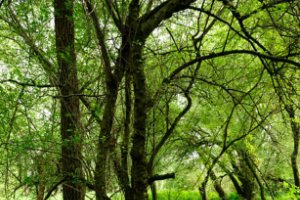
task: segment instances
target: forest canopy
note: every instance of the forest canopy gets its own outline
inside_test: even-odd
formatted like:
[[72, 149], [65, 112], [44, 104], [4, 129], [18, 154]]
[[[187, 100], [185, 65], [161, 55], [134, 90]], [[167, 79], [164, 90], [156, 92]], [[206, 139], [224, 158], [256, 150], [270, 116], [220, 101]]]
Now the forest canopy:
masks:
[[300, 199], [299, 157], [300, 121], [300, 87], [300, 2], [295, 0], [79, 0], [0, 0], [0, 199], [32, 199], [43, 200], [52, 199], [75, 200], [93, 199], [100, 200], [137, 200], [190, 199], [194, 200], [221, 199]]

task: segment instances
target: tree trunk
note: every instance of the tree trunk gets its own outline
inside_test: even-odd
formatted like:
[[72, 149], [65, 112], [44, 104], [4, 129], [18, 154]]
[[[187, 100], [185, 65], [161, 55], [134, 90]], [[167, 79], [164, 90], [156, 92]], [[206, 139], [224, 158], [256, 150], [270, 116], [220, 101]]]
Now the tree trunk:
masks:
[[123, 63], [121, 58], [119, 55], [114, 73], [112, 71], [109, 54], [106, 47], [105, 40], [105, 35], [102, 29], [101, 29], [99, 20], [94, 7], [90, 0], [85, 0], [86, 5], [92, 19], [94, 26], [98, 42], [98, 46], [101, 51], [101, 61], [103, 65], [103, 69], [105, 80], [105, 91], [106, 89], [105, 105], [102, 119], [100, 125], [100, 131], [98, 139], [96, 166], [94, 178], [95, 180], [95, 184], [96, 200], [107, 200], [111, 199], [107, 196], [106, 186], [107, 182], [107, 170], [109, 161], [109, 153], [114, 151], [115, 143], [115, 139], [112, 135], [112, 131], [118, 93], [118, 88], [123, 76]]
[[201, 197], [202, 200], [207, 200], [206, 187], [204, 183], [203, 182], [200, 188], [199, 186], [199, 190]]
[[132, 107], [131, 88], [132, 80], [131, 73], [129, 69], [127, 69], [125, 79], [125, 105], [126, 113], [124, 123], [124, 132], [122, 144], [121, 149], [121, 172], [119, 177], [120, 177], [122, 188], [125, 195], [125, 199], [128, 200], [132, 199], [132, 193], [130, 185], [129, 174], [128, 158], [129, 154], [130, 131]]
[[[242, 192], [241, 194], [245, 199], [250, 200], [254, 199], [255, 194], [256, 192], [255, 177], [254, 177], [245, 160], [246, 152], [243, 150], [238, 150], [239, 155], [238, 156], [237, 158], [234, 158], [235, 160], [231, 160], [231, 163], [234, 170], [237, 175], [239, 182], [241, 182], [241, 187]], [[235, 162], [236, 159], [238, 159], [238, 164], [236, 163]]]
[[37, 200], [43, 200], [44, 198], [45, 189], [45, 185], [41, 183], [39, 183], [37, 187]]
[[114, 138], [112, 138], [111, 131], [112, 129], [114, 116], [115, 112], [115, 108], [117, 97], [118, 92], [117, 91], [118, 86], [113, 84], [107, 89], [107, 93], [105, 105], [104, 113], [101, 124], [101, 128], [98, 140], [98, 151], [96, 165], [95, 174], [95, 178], [96, 200], [107, 200], [111, 199], [107, 195], [106, 186], [107, 182], [106, 178], [107, 174], [107, 168], [109, 160], [109, 151], [113, 151], [114, 145]]
[[157, 191], [155, 182], [153, 182], [150, 187], [151, 187], [151, 190], [152, 200], [157, 200]]
[[37, 170], [36, 168], [38, 175], [38, 181], [36, 185], [37, 200], [43, 200], [44, 198], [45, 191], [46, 187], [45, 178], [44, 179], [45, 173], [44, 168], [45, 164], [44, 160], [45, 161], [42, 157], [38, 157], [37, 160]]
[[62, 157], [62, 172], [67, 181], [63, 184], [63, 196], [64, 200], [83, 200], [85, 195], [85, 190], [84, 186], [80, 181], [83, 177], [81, 158], [81, 136], [78, 129], [79, 119], [79, 99], [76, 95], [78, 92], [78, 83], [76, 63], [76, 58], [74, 46], [74, 33], [73, 10], [73, 0], [54, 0], [55, 26], [57, 59], [59, 67], [60, 94], [61, 96], [60, 100], [61, 106], [61, 131], [62, 145], [61, 149]]
[[[95, 171], [95, 186], [96, 196], [96, 200], [109, 200], [111, 199], [107, 196], [106, 185], [107, 181], [106, 179], [107, 173], [108, 153], [109, 153], [107, 147], [106, 149], [106, 145], [103, 145], [98, 147], [97, 161]], [[105, 143], [101, 143], [99, 144], [103, 144]]]
[[214, 171], [212, 170], [210, 174], [210, 178], [212, 179], [214, 183], [214, 187], [217, 192], [219, 196], [222, 200], [226, 200], [227, 198], [226, 199], [226, 194], [221, 185], [220, 181], [218, 180], [217, 179], [217, 178]]
[[279, 98], [279, 102], [283, 105], [285, 110], [288, 114], [293, 137], [293, 151], [290, 158], [291, 159], [291, 163], [293, 174], [294, 182], [295, 186], [300, 187], [300, 182], [299, 171], [297, 162], [298, 158], [299, 149], [300, 131], [300, 127], [299, 123], [295, 120], [295, 111], [294, 106], [292, 102], [290, 102], [290, 99], [292, 99], [290, 95], [287, 91], [286, 91], [282, 89], [289, 86], [285, 85], [282, 85], [281, 80], [284, 77], [274, 76], [275, 80], [276, 80], [277, 86], [275, 87], [274, 88]]
[[134, 127], [133, 144], [131, 152], [132, 163], [131, 182], [133, 193], [133, 200], [144, 200], [148, 199], [147, 188], [148, 184], [147, 182], [148, 178], [146, 156], [146, 151], [145, 147], [146, 141], [146, 122], [147, 116], [146, 112], [147, 104], [147, 90], [146, 86], [144, 70], [142, 64], [142, 49], [143, 41], [137, 41], [132, 43], [136, 43], [132, 50], [132, 68], [134, 88]]
[[235, 188], [237, 193], [239, 196], [243, 196], [243, 194], [244, 196], [243, 191], [240, 185], [239, 184], [239, 183], [235, 176], [231, 173], [230, 172], [229, 177], [231, 180]]
[[260, 192], [261, 198], [261, 200], [265, 200], [264, 187], [253, 165], [252, 160], [250, 160], [250, 155], [245, 153], [246, 155], [244, 157], [245, 162], [248, 167], [252, 173], [258, 184], [260, 188], [261, 194]]
[[290, 120], [290, 125], [292, 130], [293, 138], [293, 151], [291, 155], [291, 161], [293, 173], [294, 181], [295, 186], [300, 187], [300, 182], [298, 166], [297, 162], [299, 149], [299, 138], [300, 140], [299, 132], [300, 128], [298, 123], [296, 122], [295, 117], [295, 111], [292, 105], [285, 105], [285, 109], [287, 112], [289, 116]]

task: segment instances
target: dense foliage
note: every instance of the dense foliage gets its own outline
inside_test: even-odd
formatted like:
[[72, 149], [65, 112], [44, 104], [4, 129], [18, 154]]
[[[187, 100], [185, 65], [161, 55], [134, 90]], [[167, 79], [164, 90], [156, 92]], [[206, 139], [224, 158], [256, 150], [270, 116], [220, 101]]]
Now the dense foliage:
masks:
[[300, 199], [299, 157], [300, 121], [299, 93], [300, 73], [299, 46], [300, 4], [298, 0], [109, 0], [102, 1], [90, 0], [1, 0], [0, 8], [0, 199], [19, 199], [26, 198], [39, 200], [57, 198], [68, 200], [95, 199], [99, 200], [118, 199], [135, 200], [160, 199]]

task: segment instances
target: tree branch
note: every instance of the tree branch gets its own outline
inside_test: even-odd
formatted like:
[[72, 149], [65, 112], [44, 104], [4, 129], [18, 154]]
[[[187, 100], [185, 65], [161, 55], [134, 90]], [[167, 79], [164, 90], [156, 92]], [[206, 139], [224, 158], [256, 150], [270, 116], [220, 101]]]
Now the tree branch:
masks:
[[59, 87], [62, 85], [57, 85], [45, 84], [39, 85], [34, 82], [34, 80], [30, 80], [30, 81], [26, 83], [17, 81], [18, 80], [8, 79], [6, 80], [0, 80], [0, 83], [6, 83], [8, 82], [16, 84], [22, 86], [36, 87], [41, 88], [46, 88]]
[[100, 26], [100, 25], [99, 19], [92, 4], [90, 0], [85, 0], [88, 12], [89, 12], [93, 22], [96, 34], [97, 39], [98, 41], [98, 45], [101, 51], [102, 56], [101, 56], [103, 64], [104, 64], [104, 70], [106, 81], [106, 85], [109, 87], [113, 81], [114, 80], [111, 68], [110, 63], [109, 55], [107, 50], [104, 38], [105, 38], [104, 34]]
[[42, 49], [41, 49], [36, 45], [34, 40], [27, 34], [28, 32], [23, 26], [16, 15], [10, 7], [8, 7], [9, 13], [10, 16], [12, 21], [6, 20], [5, 18], [5, 22], [9, 24], [24, 40], [25, 42], [31, 49], [41, 63], [44, 70], [48, 76], [51, 84], [56, 85], [58, 82], [57, 72], [57, 68], [55, 66], [49, 59], [45, 57], [45, 54]]
[[0, 4], [0, 8], [1, 8], [4, 2], [4, 0], [1, 0]]
[[[56, 190], [58, 186], [66, 182], [67, 181], [75, 179], [68, 176], [67, 176], [65, 177], [56, 183], [48, 190], [47, 194], [44, 199], [45, 200], [49, 199], [51, 195], [53, 192], [54, 191]], [[93, 184], [86, 180], [82, 178], [79, 178], [79, 182], [80, 181], [86, 185], [89, 189], [94, 190], [95, 190], [95, 188]]]
[[175, 177], [175, 173], [173, 172], [171, 173], [170, 173], [159, 175], [157, 174], [153, 176], [148, 179], [148, 183], [150, 186], [153, 182], [161, 180], [170, 179], [174, 179]]
[[187, 8], [192, 3], [196, 1], [197, 0], [169, 0], [162, 3], [158, 6], [153, 9], [149, 12], [140, 17], [140, 33], [143, 37], [144, 38], [148, 37], [155, 28], [157, 28], [160, 23], [165, 20], [169, 18], [175, 13], [183, 10]]
[[116, 26], [121, 33], [122, 29], [122, 22], [119, 15], [118, 14], [117, 10], [116, 9], [116, 14], [112, 5], [112, 4], [111, 0], [105, 0], [106, 4], [107, 4], [110, 15], [111, 15], [114, 22]]
[[198, 58], [192, 60], [180, 66], [171, 73], [169, 77], [164, 80], [166, 83], [173, 79], [173, 78], [183, 70], [192, 65], [202, 61], [220, 57], [237, 54], [246, 54], [256, 56], [260, 58], [263, 58], [268, 59], [274, 62], [282, 62], [290, 64], [300, 68], [300, 63], [297, 62], [292, 60], [287, 59], [286, 56], [273, 56], [264, 54], [256, 51], [246, 50], [230, 50], [232, 51], [227, 51], [215, 53], [212, 53], [208, 55], [202, 56]]

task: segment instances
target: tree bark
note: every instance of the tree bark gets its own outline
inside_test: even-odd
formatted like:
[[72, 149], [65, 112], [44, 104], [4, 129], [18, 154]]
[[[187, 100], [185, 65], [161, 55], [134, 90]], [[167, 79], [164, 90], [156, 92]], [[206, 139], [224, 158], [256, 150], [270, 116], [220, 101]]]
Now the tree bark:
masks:
[[107, 200], [111, 199], [107, 196], [106, 183], [107, 185], [106, 175], [107, 177], [107, 168], [109, 160], [109, 152], [113, 150], [114, 146], [114, 138], [112, 138], [111, 131], [112, 129], [114, 116], [115, 112], [115, 108], [117, 96], [117, 88], [111, 88], [107, 90], [108, 94], [106, 98], [104, 113], [101, 124], [101, 128], [98, 140], [98, 151], [96, 163], [95, 176], [95, 180], [96, 200]]
[[151, 189], [152, 200], [157, 200], [157, 191], [155, 182], [154, 182], [150, 185]]
[[245, 160], [245, 154], [244, 150], [238, 150], [239, 156], [238, 157], [233, 159], [238, 159], [238, 163], [239, 164], [235, 163], [235, 160], [231, 160], [231, 163], [234, 170], [237, 175], [239, 182], [241, 182], [241, 187], [240, 187], [242, 191], [241, 196], [245, 198], [250, 200], [254, 199], [255, 191], [256, 193], [255, 179]]
[[274, 87], [275, 91], [277, 94], [279, 98], [279, 102], [282, 103], [283, 106], [289, 117], [290, 125], [292, 131], [293, 139], [293, 150], [290, 157], [291, 161], [291, 165], [293, 173], [294, 182], [295, 186], [300, 187], [300, 182], [299, 171], [297, 162], [298, 158], [299, 150], [300, 130], [300, 126], [298, 122], [296, 122], [295, 117], [295, 109], [293, 103], [291, 103], [289, 99], [291, 98], [290, 94], [283, 90], [283, 88], [287, 86], [282, 83], [283, 77], [275, 76], [274, 76], [274, 80], [276, 81], [277, 85], [278, 86]]
[[194, 0], [172, 0], [162, 3], [158, 6], [141, 17], [139, 17], [140, 7], [140, 0], [132, 0], [129, 7], [129, 14], [126, 21], [126, 32], [125, 36], [129, 45], [129, 68], [132, 73], [134, 90], [134, 117], [133, 124], [134, 132], [132, 138], [132, 148], [130, 153], [132, 161], [131, 178], [131, 185], [133, 196], [132, 200], [147, 200], [148, 198], [147, 190], [148, 184], [148, 172], [147, 168], [148, 164], [146, 160], [146, 131], [147, 109], [151, 108], [151, 103], [149, 99], [146, 81], [143, 64], [143, 58], [142, 53], [145, 42], [147, 38], [155, 28], [157, 28], [161, 22], [171, 17], [174, 13], [187, 8]]
[[[105, 87], [106, 93], [104, 110], [102, 119], [100, 125], [100, 131], [98, 139], [96, 166], [94, 178], [95, 180], [95, 184], [96, 200], [107, 200], [111, 199], [107, 195], [107, 191], [106, 187], [107, 181], [107, 170], [109, 161], [109, 153], [113, 151], [115, 144], [115, 140], [111, 133], [113, 127], [113, 123], [115, 114], [118, 91], [119, 85], [123, 77], [124, 71], [124, 63], [119, 55], [119, 57], [114, 74], [112, 71], [110, 60], [109, 53], [106, 47], [105, 40], [105, 35], [103, 31], [100, 26], [100, 22], [94, 7], [90, 0], [85, 0], [86, 5], [92, 19], [94, 26], [98, 42], [98, 46], [101, 52], [101, 61], [103, 65], [103, 69], [105, 81]], [[120, 52], [123, 53], [124, 49]]]
[[229, 178], [230, 178], [232, 183], [233, 183], [234, 186], [238, 195], [243, 196], [244, 195], [241, 187], [239, 184], [239, 183], [236, 177], [231, 173], [229, 173]]
[[61, 131], [62, 144], [61, 148], [62, 158], [61, 162], [62, 164], [62, 172], [64, 177], [67, 177], [67, 181], [63, 184], [63, 200], [83, 200], [85, 195], [85, 188], [81, 181], [83, 177], [81, 158], [81, 136], [78, 128], [79, 120], [79, 99], [76, 95], [78, 92], [78, 83], [76, 63], [76, 58], [74, 46], [74, 37], [73, 4], [73, 0], [54, 0], [55, 25], [56, 41], [57, 60], [59, 67], [60, 96], [61, 110]]
[[[148, 181], [147, 167], [145, 147], [146, 139], [146, 120], [147, 116], [146, 112], [147, 106], [147, 91], [143, 66], [142, 55], [142, 50], [146, 39], [155, 28], [164, 20], [171, 17], [173, 13], [183, 10], [191, 3], [196, 0], [188, 0], [184, 1], [176, 0], [172, 0], [167, 3], [163, 3], [159, 6], [141, 17], [139, 17], [140, 9], [140, 0], [131, 0], [129, 7], [129, 13], [123, 26], [116, 24], [121, 32], [122, 36], [122, 41], [121, 50], [118, 57], [114, 73], [112, 73], [108, 53], [105, 46], [104, 34], [99, 25], [99, 21], [93, 8], [90, 1], [84, 0], [91, 15], [95, 28], [95, 30], [101, 51], [105, 77], [106, 81], [106, 90], [107, 95], [105, 101], [105, 106], [102, 119], [98, 145], [98, 154], [96, 163], [95, 182], [96, 196], [98, 200], [104, 200], [109, 199], [106, 194], [106, 175], [105, 175], [109, 151], [113, 150], [113, 139], [111, 133], [112, 129], [119, 84], [126, 69], [129, 74], [128, 76], [132, 76], [134, 89], [134, 119], [133, 121], [134, 133], [132, 137], [132, 146], [130, 154], [132, 159], [131, 178], [131, 187], [129, 181], [127, 161], [128, 149], [129, 129], [126, 127], [124, 140], [125, 148], [122, 152], [122, 160], [118, 175], [119, 181], [122, 182], [123, 188], [127, 200], [141, 200], [148, 199], [147, 191]], [[131, 112], [130, 107], [127, 111]]]
[[[131, 183], [133, 191], [133, 200], [148, 200], [147, 188], [148, 184], [147, 182], [148, 178], [146, 156], [146, 151], [145, 147], [146, 141], [146, 122], [147, 116], [146, 112], [147, 106], [147, 90], [146, 86], [144, 70], [142, 64], [142, 45], [137, 45], [133, 47], [132, 56], [133, 77], [134, 89], [134, 127], [133, 144], [131, 152], [132, 164]], [[136, 44], [140, 44], [143, 41], [137, 41]]]
[[290, 125], [292, 130], [293, 138], [293, 151], [291, 155], [291, 161], [293, 173], [294, 181], [295, 186], [299, 187], [300, 185], [299, 171], [297, 162], [299, 150], [299, 141], [300, 137], [299, 135], [300, 129], [299, 125], [295, 120], [295, 110], [292, 105], [285, 105], [285, 109], [287, 112], [289, 116], [290, 120]]
[[220, 181], [216, 179], [218, 178], [216, 176], [214, 170], [212, 170], [210, 174], [210, 178], [212, 179], [214, 183], [214, 187], [217, 192], [219, 196], [222, 200], [226, 200], [227, 198], [226, 199], [226, 194], [224, 190], [221, 185]]
[[125, 80], [125, 107], [126, 111], [124, 123], [124, 132], [122, 144], [121, 149], [121, 163], [120, 178], [123, 191], [125, 195], [125, 199], [132, 199], [132, 194], [130, 184], [128, 166], [129, 147], [130, 137], [130, 131], [132, 107], [131, 88], [132, 80], [131, 73], [128, 68], [126, 73]]

